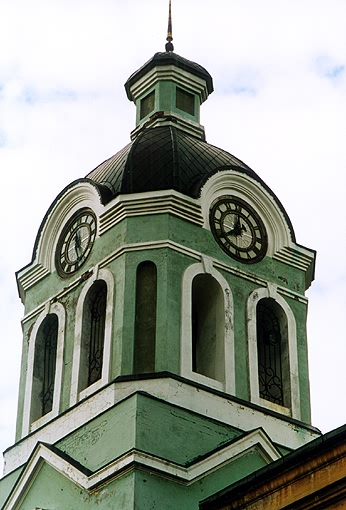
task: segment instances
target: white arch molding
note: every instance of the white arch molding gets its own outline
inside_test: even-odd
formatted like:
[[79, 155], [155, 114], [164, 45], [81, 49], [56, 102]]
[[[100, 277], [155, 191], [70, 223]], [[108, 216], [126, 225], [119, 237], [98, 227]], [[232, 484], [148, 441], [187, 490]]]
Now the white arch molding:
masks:
[[79, 182], [67, 189], [61, 198], [56, 202], [44, 224], [38, 241], [36, 257], [36, 262], [40, 264], [50, 272], [54, 271], [56, 245], [66, 222], [81, 208], [91, 208], [98, 217], [103, 209], [98, 192], [94, 186], [88, 182]]
[[[278, 293], [276, 285], [269, 285], [265, 288], [259, 288], [253, 291], [249, 296], [247, 305], [248, 337], [249, 368], [250, 390], [250, 398], [252, 402], [285, 413], [299, 420], [301, 416], [300, 405], [300, 395], [298, 365], [297, 336], [296, 321], [293, 312], [283, 297]], [[289, 409], [260, 398], [259, 392], [258, 373], [257, 338], [256, 315], [256, 308], [259, 301], [265, 298], [271, 298], [278, 303], [286, 315], [288, 331], [289, 374], [290, 380], [290, 394], [291, 408]]]
[[[75, 312], [75, 328], [71, 383], [70, 398], [70, 406], [74, 405], [80, 400], [91, 394], [109, 382], [111, 366], [111, 345], [112, 333], [113, 313], [114, 291], [114, 279], [112, 273], [107, 269], [98, 269], [96, 265], [93, 275], [85, 284], [79, 296]], [[100, 280], [105, 281], [107, 288], [106, 313], [104, 339], [103, 361], [102, 368], [102, 375], [100, 379], [80, 392], [79, 391], [80, 370], [81, 356], [81, 350], [83, 323], [83, 311], [85, 299], [89, 290], [95, 282]]]
[[268, 255], [272, 256], [283, 248], [293, 246], [292, 235], [282, 211], [274, 199], [262, 185], [247, 175], [241, 172], [225, 170], [218, 172], [209, 179], [202, 188], [201, 195], [201, 201], [202, 213], [204, 222], [203, 227], [210, 230], [209, 219], [209, 213], [211, 204], [217, 199], [225, 195], [231, 195], [236, 196], [246, 201], [261, 217], [265, 225], [268, 236]]
[[[182, 376], [195, 381], [221, 390], [231, 394], [235, 394], [235, 364], [234, 341], [233, 300], [232, 292], [226, 279], [213, 267], [212, 260], [206, 257], [202, 257], [202, 262], [193, 264], [186, 269], [183, 276], [182, 289], [181, 342], [180, 364]], [[200, 274], [208, 274], [212, 276], [220, 286], [224, 299], [224, 344], [223, 348], [224, 352], [223, 360], [224, 364], [223, 370], [224, 374], [224, 381], [218, 381], [197, 373], [192, 370], [192, 316], [191, 312], [192, 300], [192, 284], [194, 277]]]
[[[63, 363], [66, 314], [64, 306], [57, 301], [56, 303], [47, 303], [44, 309], [36, 321], [30, 335], [27, 362], [27, 368], [24, 403], [22, 429], [22, 437], [46, 423], [59, 414], [60, 408], [60, 403], [62, 387]], [[58, 318], [58, 333], [57, 342], [56, 365], [53, 400], [53, 405], [51, 411], [32, 423], [30, 419], [31, 412], [33, 385], [33, 378], [34, 362], [37, 334], [42, 323], [49, 314], [55, 314]]]

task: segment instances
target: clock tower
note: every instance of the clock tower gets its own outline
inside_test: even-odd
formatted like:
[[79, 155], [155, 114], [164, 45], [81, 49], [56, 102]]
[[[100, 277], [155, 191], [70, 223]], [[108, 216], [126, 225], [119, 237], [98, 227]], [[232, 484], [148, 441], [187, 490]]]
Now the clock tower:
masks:
[[306, 331], [307, 300], [305, 294], [313, 279], [315, 253], [296, 242], [293, 226], [281, 202], [259, 175], [235, 156], [206, 142], [204, 128], [200, 122], [200, 107], [213, 91], [213, 79], [204, 67], [174, 53], [170, 16], [166, 51], [157, 53], [128, 79], [125, 86], [127, 96], [136, 106], [136, 123], [130, 143], [85, 176], [63, 188], [47, 212], [38, 231], [32, 261], [17, 273], [19, 293], [24, 305], [23, 344], [16, 441], [5, 453], [4, 477], [0, 482], [0, 505], [4, 510], [74, 508], [194, 510], [201, 500], [278, 459], [318, 436], [319, 432], [311, 426]]

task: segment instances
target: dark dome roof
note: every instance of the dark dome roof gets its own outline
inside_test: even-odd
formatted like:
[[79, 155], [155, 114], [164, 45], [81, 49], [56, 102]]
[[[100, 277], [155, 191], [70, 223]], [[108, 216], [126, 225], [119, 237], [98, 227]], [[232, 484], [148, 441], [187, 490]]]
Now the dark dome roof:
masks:
[[212, 175], [222, 170], [235, 170], [246, 174], [258, 182], [266, 189], [276, 202], [285, 217], [291, 231], [293, 240], [295, 240], [294, 229], [288, 216], [280, 201], [273, 192], [259, 176], [248, 166], [240, 160], [226, 151], [194, 137], [173, 126], [167, 125], [144, 129], [135, 140], [126, 146], [116, 154], [102, 163], [84, 178], [91, 181], [98, 187], [103, 202], [106, 203], [119, 194], [126, 194], [173, 189], [196, 199], [200, 194], [201, 188]]
[[183, 57], [173, 52], [158, 52], [138, 70], [131, 75], [125, 84], [126, 93], [128, 98], [132, 101], [132, 96], [130, 90], [131, 86], [152, 69], [157, 66], [169, 65], [173, 65], [205, 80], [207, 85], [208, 93], [209, 94], [213, 93], [213, 81], [211, 76], [207, 70], [202, 66]]
[[116, 154], [101, 164], [85, 177], [102, 186], [103, 190], [107, 189], [106, 202], [117, 195], [159, 190], [172, 189], [193, 197], [199, 196], [200, 189], [209, 177], [219, 170], [228, 169], [233, 169], [247, 173], [257, 180], [261, 180], [246, 164], [227, 152], [185, 133], [181, 129], [171, 126], [160, 126], [144, 129], [133, 142], [129, 144]]
[[41, 231], [52, 209], [61, 196], [70, 188], [83, 181], [91, 182], [98, 190], [102, 203], [106, 204], [119, 194], [126, 194], [173, 189], [196, 199], [200, 194], [201, 188], [210, 177], [219, 171], [226, 170], [242, 172], [248, 175], [261, 184], [269, 193], [277, 203], [288, 223], [294, 242], [295, 238], [293, 226], [284, 208], [278, 198], [265, 183], [253, 170], [240, 160], [226, 151], [209, 144], [186, 133], [177, 127], [167, 125], [144, 129], [135, 140], [127, 145], [116, 154], [102, 163], [83, 178], [74, 181], [61, 191], [49, 208], [41, 224], [36, 240], [33, 252], [33, 261], [35, 256]]

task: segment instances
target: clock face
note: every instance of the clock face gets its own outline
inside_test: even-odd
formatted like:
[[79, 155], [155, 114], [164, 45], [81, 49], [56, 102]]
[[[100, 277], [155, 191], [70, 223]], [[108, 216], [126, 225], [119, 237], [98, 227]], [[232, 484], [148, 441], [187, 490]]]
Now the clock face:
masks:
[[58, 243], [56, 255], [56, 264], [58, 272], [62, 276], [66, 276], [71, 274], [78, 270], [86, 260], [91, 251], [96, 234], [96, 219], [93, 213], [89, 209], [84, 209], [77, 212], [70, 220], [64, 228]]
[[244, 263], [252, 263], [260, 261], [265, 255], [267, 250], [267, 236], [265, 227], [261, 219], [252, 207], [240, 198], [232, 196], [225, 196], [219, 198], [212, 206], [210, 213], [210, 223], [211, 229], [215, 238], [223, 250], [232, 257]]

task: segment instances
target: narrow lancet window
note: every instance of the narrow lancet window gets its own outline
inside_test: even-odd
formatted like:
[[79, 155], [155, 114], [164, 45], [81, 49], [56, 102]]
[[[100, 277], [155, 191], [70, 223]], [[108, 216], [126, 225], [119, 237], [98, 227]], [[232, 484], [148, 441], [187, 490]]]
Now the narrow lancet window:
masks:
[[135, 373], [150, 373], [155, 371], [156, 328], [157, 287], [157, 270], [154, 263], [147, 261], [140, 264], [137, 269], [136, 284], [135, 330], [134, 355], [134, 369]]
[[83, 323], [81, 349], [80, 386], [80, 390], [82, 390], [99, 380], [102, 376], [105, 327], [107, 292], [107, 286], [104, 281], [100, 280], [94, 283], [88, 292], [85, 300], [83, 314]]
[[34, 363], [33, 372], [32, 403], [31, 408], [31, 422], [35, 421], [41, 417], [52, 411], [54, 394], [57, 350], [58, 326], [58, 317], [54, 314], [49, 314], [43, 321], [38, 330], [35, 345]]
[[257, 324], [257, 342], [258, 364], [259, 392], [261, 398], [283, 406], [289, 407], [290, 393], [288, 348], [287, 325], [287, 319], [281, 307], [271, 297], [258, 301], [256, 316]]
[[192, 370], [197, 373], [220, 381], [224, 381], [224, 343], [225, 321], [225, 307], [223, 293], [219, 284], [210, 274], [199, 274], [193, 279], [192, 286]]

